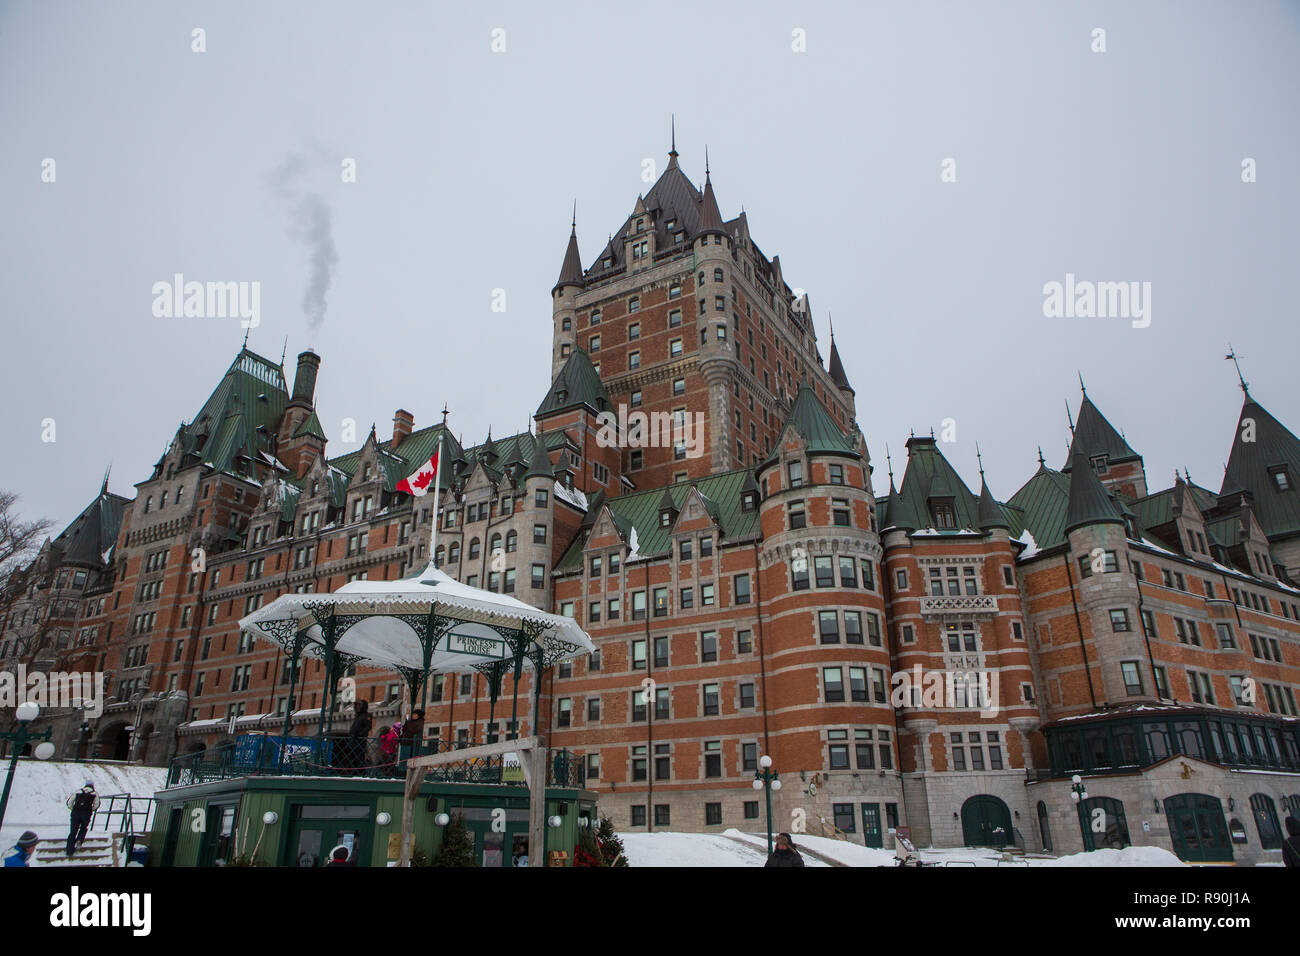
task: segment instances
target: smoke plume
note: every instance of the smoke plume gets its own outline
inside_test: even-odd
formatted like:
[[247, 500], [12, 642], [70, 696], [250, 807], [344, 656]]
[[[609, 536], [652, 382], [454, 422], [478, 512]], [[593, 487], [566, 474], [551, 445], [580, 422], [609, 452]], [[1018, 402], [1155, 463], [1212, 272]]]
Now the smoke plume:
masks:
[[309, 276], [302, 300], [302, 309], [312, 329], [318, 329], [324, 320], [327, 304], [327, 297], [338, 260], [338, 255], [332, 232], [332, 207], [314, 184], [327, 181], [320, 159], [292, 153], [270, 176], [272, 191], [286, 218], [286, 230], [291, 238], [302, 245], [307, 254]]

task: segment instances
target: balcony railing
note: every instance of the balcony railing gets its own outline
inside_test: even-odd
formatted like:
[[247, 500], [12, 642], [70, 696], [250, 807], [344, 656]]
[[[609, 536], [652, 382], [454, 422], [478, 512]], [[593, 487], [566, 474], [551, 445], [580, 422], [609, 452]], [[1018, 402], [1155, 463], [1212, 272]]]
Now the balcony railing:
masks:
[[[395, 749], [378, 738], [352, 738], [342, 735], [323, 737], [284, 737], [266, 734], [245, 734], [228, 744], [176, 757], [170, 762], [166, 788], [170, 788], [248, 776], [329, 776], [385, 779], [405, 778], [408, 758], [434, 753], [452, 753], [473, 744], [428, 739], [413, 746], [409, 741], [400, 742]], [[428, 768], [426, 779], [430, 781], [525, 786], [524, 772], [512, 755], [494, 755]], [[548, 786], [579, 788], [585, 786], [585, 756], [563, 748], [550, 753]]]
[[921, 596], [920, 601], [920, 610], [922, 615], [965, 614], [994, 614], [998, 609], [997, 599], [990, 595], [967, 595], [937, 596]]

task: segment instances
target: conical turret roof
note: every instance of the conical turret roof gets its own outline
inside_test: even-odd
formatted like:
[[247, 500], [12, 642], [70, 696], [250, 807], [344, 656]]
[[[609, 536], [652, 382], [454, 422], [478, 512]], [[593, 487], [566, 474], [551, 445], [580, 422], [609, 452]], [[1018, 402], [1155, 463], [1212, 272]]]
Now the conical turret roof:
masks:
[[1071, 462], [1069, 497], [1065, 520], [1064, 532], [1067, 536], [1074, 529], [1091, 525], [1108, 523], [1124, 525], [1124, 520], [1082, 451], [1076, 451]]
[[584, 275], [576, 235], [576, 221], [571, 229], [571, 233], [558, 279], [552, 291], [554, 291], [566, 286], [576, 286], [581, 287], [585, 285]]

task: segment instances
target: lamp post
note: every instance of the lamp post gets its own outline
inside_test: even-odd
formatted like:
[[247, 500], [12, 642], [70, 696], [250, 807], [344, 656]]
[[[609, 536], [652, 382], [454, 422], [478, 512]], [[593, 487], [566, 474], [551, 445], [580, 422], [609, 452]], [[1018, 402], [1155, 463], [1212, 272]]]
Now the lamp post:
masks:
[[773, 851], [772, 824], [772, 791], [779, 791], [782, 785], [778, 774], [770, 769], [772, 765], [772, 758], [765, 754], [759, 760], [759, 770], [755, 772], [755, 778], [752, 785], [755, 790], [765, 790], [766, 796], [767, 850], [769, 858]]
[[1094, 849], [1084, 812], [1082, 803], [1088, 799], [1086, 787], [1079, 774], [1074, 774], [1071, 779], [1071, 798], [1077, 809], [1083, 844], [1085, 851], [1090, 851]]
[[49, 741], [53, 730], [47, 727], [43, 734], [32, 734], [27, 727], [39, 714], [39, 706], [33, 702], [28, 701], [21, 704], [16, 708], [16, 715], [20, 727], [15, 731], [0, 733], [0, 739], [11, 741], [11, 759], [0, 800], [0, 827], [2, 825], [20, 752], [27, 743], [34, 740], [45, 741], [35, 749], [36, 758], [44, 760], [53, 755], [54, 747]]

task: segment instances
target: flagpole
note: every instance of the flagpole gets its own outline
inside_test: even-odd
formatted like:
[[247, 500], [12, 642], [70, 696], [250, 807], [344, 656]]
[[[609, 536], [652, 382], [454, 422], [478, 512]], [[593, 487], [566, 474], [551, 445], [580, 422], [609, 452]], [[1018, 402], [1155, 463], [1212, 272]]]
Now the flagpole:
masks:
[[429, 553], [429, 567], [434, 568], [439, 518], [438, 511], [439, 507], [443, 461], [444, 439], [446, 431], [447, 408], [444, 404], [442, 426], [439, 436], [437, 456], [437, 463], [434, 481], [435, 485]]

